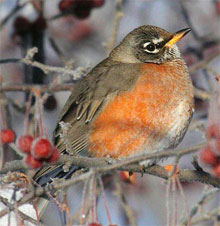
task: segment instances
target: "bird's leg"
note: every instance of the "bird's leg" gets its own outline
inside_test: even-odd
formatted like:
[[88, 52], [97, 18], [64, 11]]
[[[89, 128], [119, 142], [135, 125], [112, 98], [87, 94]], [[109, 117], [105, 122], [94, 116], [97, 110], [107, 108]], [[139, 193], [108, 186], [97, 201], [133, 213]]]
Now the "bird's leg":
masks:
[[157, 160], [155, 159], [150, 159], [146, 160], [139, 162], [140, 168], [141, 166], [141, 172], [142, 170], [141, 174], [143, 177], [143, 175], [146, 171], [146, 169], [151, 167], [157, 163]]

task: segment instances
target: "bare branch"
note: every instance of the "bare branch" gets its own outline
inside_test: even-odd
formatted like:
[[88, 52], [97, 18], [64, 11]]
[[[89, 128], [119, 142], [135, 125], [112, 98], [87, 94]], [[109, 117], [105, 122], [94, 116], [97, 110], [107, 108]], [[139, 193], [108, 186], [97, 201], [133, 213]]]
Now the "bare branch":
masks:
[[[60, 160], [55, 164], [65, 164], [67, 161], [72, 163], [72, 165], [76, 165], [85, 168], [93, 168], [95, 173], [104, 173], [109, 172], [115, 169], [133, 172], [145, 173], [149, 174], [166, 179], [169, 179], [169, 174], [163, 167], [159, 166], [155, 166], [148, 168], [143, 171], [143, 167], [142, 167], [137, 163], [144, 160], [156, 158], [159, 159], [173, 156], [180, 157], [184, 155], [192, 153], [201, 148], [205, 146], [206, 142], [192, 147], [180, 150], [176, 150], [166, 151], [148, 154], [140, 156], [129, 158], [121, 161], [117, 161], [109, 166], [109, 160], [107, 165], [107, 159], [99, 159], [84, 157], [73, 156], [71, 160], [69, 156], [61, 156]], [[200, 172], [196, 170], [183, 170], [178, 173], [179, 178], [181, 182], [200, 182], [206, 184], [212, 185], [212, 186], [220, 188], [220, 179], [216, 178], [205, 172]], [[5, 165], [0, 173], [5, 173], [13, 169], [17, 170], [21, 169], [24, 170], [24, 165], [22, 165], [21, 161], [17, 160], [17, 161], [10, 162]], [[73, 178], [62, 183], [61, 187], [66, 187], [72, 185], [72, 184], [82, 180], [83, 179], [77, 179]], [[88, 175], [87, 173], [81, 178], [87, 179], [91, 175], [91, 171]], [[52, 187], [56, 189], [61, 188], [59, 186]]]
[[25, 6], [27, 6], [25, 5], [29, 2], [24, 2], [23, 4], [19, 4], [20, 0], [17, 0], [16, 6], [12, 9], [9, 13], [0, 23], [0, 32], [4, 26], [8, 21], [11, 17], [14, 17], [12, 16], [16, 13]]
[[[33, 218], [29, 216], [22, 212], [23, 211], [18, 210], [18, 213], [23, 221], [27, 221], [39, 226], [45, 226], [45, 225], [39, 222]], [[8, 207], [10, 204], [8, 200], [9, 199], [3, 198], [5, 197], [0, 196], [0, 201], [5, 205]]]
[[211, 93], [208, 92], [204, 90], [199, 89], [194, 87], [194, 93], [195, 97], [196, 97], [203, 100], [210, 100], [211, 97]]
[[[194, 217], [197, 213], [200, 207], [212, 197], [215, 193], [219, 191], [219, 189], [209, 189], [209, 190], [204, 192], [202, 196], [199, 200], [197, 204], [196, 205], [192, 207], [190, 214], [190, 218]], [[180, 223], [180, 225], [187, 225], [188, 219], [182, 219]]]
[[122, 0], [116, 0], [116, 8], [114, 16], [113, 27], [112, 35], [111, 36], [106, 46], [107, 46], [107, 48], [108, 54], [114, 47], [117, 35], [117, 33], [120, 21], [124, 14], [123, 15], [122, 8]]
[[55, 92], [68, 91], [72, 91], [74, 88], [74, 84], [62, 84], [54, 86], [48, 85], [36, 85], [23, 84], [19, 85], [16, 85], [0, 86], [0, 92], [13, 92], [17, 91], [20, 92], [25, 92], [35, 90], [39, 90], [43, 92]]
[[214, 59], [220, 55], [220, 50], [217, 50], [216, 52], [205, 59], [201, 61], [197, 62], [199, 63], [193, 64], [193, 65], [189, 67], [189, 72], [192, 73], [196, 72], [198, 70], [206, 68], [206, 67], [208, 64], [209, 63]]
[[65, 67], [58, 67], [46, 65], [36, 61], [33, 61], [34, 54], [35, 55], [38, 51], [39, 50], [35, 47], [34, 47], [30, 49], [29, 49], [25, 58], [19, 59], [18, 58], [2, 59], [0, 60], [0, 64], [11, 63], [23, 63], [27, 65], [32, 65], [30, 66], [36, 67], [40, 69], [46, 74], [53, 73], [57, 74], [58, 73], [61, 75], [67, 75], [71, 76], [73, 80], [78, 80], [90, 69], [90, 65], [83, 67], [78, 67], [77, 69], [73, 70], [69, 69]]
[[133, 226], [137, 226], [136, 219], [134, 213], [134, 212], [130, 206], [127, 201], [123, 190], [119, 179], [117, 174], [116, 176], [115, 174], [114, 178], [114, 182], [116, 189], [114, 193], [119, 200], [121, 205], [124, 210], [124, 211], [129, 223], [129, 225]]

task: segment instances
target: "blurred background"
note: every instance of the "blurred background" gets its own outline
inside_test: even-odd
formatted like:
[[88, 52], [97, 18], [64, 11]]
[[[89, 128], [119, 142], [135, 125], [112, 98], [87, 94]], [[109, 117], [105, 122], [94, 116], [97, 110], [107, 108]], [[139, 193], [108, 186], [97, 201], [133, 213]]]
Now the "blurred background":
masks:
[[[205, 59], [219, 51], [220, 33], [220, 0], [129, 0], [117, 1], [111, 0], [99, 1], [98, 7], [85, 7], [84, 13], [73, 13], [63, 10], [60, 0], [32, 1], [37, 4], [25, 3], [29, 1], [0, 0], [0, 59], [11, 58], [22, 58], [26, 55], [27, 49], [36, 45], [40, 50], [36, 60], [48, 65], [64, 67], [69, 63], [74, 70], [80, 67], [91, 68], [108, 56], [108, 51], [107, 47], [114, 33], [115, 21], [115, 15], [118, 9], [123, 15], [120, 19], [116, 37], [116, 45], [122, 40], [125, 35], [135, 28], [145, 24], [155, 25], [172, 32], [188, 27], [193, 31], [177, 44], [188, 66], [191, 66]], [[131, 184], [127, 183], [122, 184], [124, 194], [137, 219], [137, 225], [143, 226], [152, 225], [166, 225], [166, 209], [167, 201], [166, 193], [167, 185], [164, 180], [148, 175], [141, 176], [137, 175], [135, 182]], [[61, 77], [62, 82], [76, 82], [69, 76], [52, 73], [45, 75], [40, 71], [33, 71], [31, 67], [20, 64], [0, 64], [0, 73], [4, 84], [43, 83], [47, 84], [52, 82], [57, 76]], [[194, 86], [211, 94], [218, 92], [219, 87], [215, 78], [220, 73], [219, 54], [209, 64], [207, 68], [191, 73]], [[180, 190], [176, 190], [177, 200], [177, 218], [180, 219], [185, 211], [185, 198], [190, 209], [198, 202], [204, 189], [204, 185], [197, 183], [189, 184], [182, 184], [186, 198], [182, 195]], [[45, 120], [50, 137], [55, 126], [58, 115], [70, 92], [59, 92], [51, 96], [45, 104]], [[114, 185], [106, 190], [107, 201], [113, 223], [119, 225], [125, 225], [129, 224], [115, 192]], [[198, 122], [206, 125], [209, 109], [209, 100], [195, 97], [196, 109], [193, 120], [193, 125]], [[41, 220], [47, 225], [62, 225], [60, 214], [56, 204], [51, 201]], [[79, 208], [82, 196], [82, 184], [68, 188], [68, 199], [72, 215]], [[198, 143], [205, 139], [205, 133], [192, 128], [187, 133], [183, 141], [178, 148], [185, 147]], [[17, 134], [21, 134], [24, 122], [24, 114], [14, 107], [10, 106], [11, 119], [10, 123]], [[8, 98], [14, 100], [21, 105], [26, 101], [25, 93], [7, 93]], [[101, 198], [98, 207], [98, 218], [103, 225], [107, 225], [107, 219]], [[178, 168], [192, 168], [192, 156], [188, 155], [180, 160]], [[219, 195], [205, 206], [205, 211], [215, 208], [219, 205]], [[3, 24], [2, 22], [17, 4], [24, 6], [19, 9]], [[30, 35], [26, 21], [17, 19], [23, 17], [37, 29]], [[173, 194], [170, 194], [170, 203], [174, 202]], [[213, 225], [209, 221], [198, 225]], [[166, 164], [173, 161], [169, 159], [160, 164]], [[39, 13], [39, 5], [43, 8], [43, 12]], [[58, 47], [59, 51], [51, 44], [53, 43]], [[8, 160], [15, 157], [8, 155]], [[64, 12], [72, 15], [63, 15]], [[44, 19], [36, 22], [39, 18]]]

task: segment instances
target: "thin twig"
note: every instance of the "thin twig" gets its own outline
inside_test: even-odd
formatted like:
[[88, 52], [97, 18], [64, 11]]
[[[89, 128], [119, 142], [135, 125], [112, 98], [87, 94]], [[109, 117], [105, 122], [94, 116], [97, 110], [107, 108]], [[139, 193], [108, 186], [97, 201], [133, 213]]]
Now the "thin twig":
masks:
[[[79, 67], [75, 70], [72, 70], [65, 67], [58, 67], [46, 65], [37, 61], [34, 61], [33, 59], [34, 55], [38, 52], [38, 49], [36, 47], [32, 47], [34, 48], [29, 49], [25, 57], [25, 58], [20, 59], [16, 58], [6, 59], [2, 59], [0, 60], [0, 64], [11, 63], [23, 63], [26, 65], [30, 65], [34, 67], [36, 67], [40, 69], [46, 74], [52, 73], [56, 74], [58, 73], [61, 75], [68, 75], [72, 77], [72, 79], [77, 81], [78, 80], [81, 78], [83, 73], [88, 70], [89, 67], [87, 65], [85, 68], [81, 67]], [[83, 71], [82, 72], [82, 73], [79, 72]]]
[[214, 221], [216, 218], [217, 216], [218, 218], [218, 208], [217, 208], [215, 209], [214, 209], [206, 213], [205, 213], [198, 217], [194, 219], [191, 223], [191, 225], [201, 225], [201, 222], [210, 221], [210, 220]]
[[114, 175], [114, 182], [116, 189], [114, 193], [118, 198], [124, 210], [126, 216], [129, 222], [129, 225], [134, 226], [136, 226], [137, 225], [135, 215], [134, 217], [134, 213], [130, 206], [127, 202], [126, 198], [122, 189], [118, 175]]
[[25, 6], [26, 6], [27, 3], [30, 3], [28, 2], [24, 2], [23, 4], [19, 4], [20, 2], [20, 0], [17, 0], [15, 7], [11, 10], [7, 16], [0, 22], [0, 32], [4, 26], [8, 21], [11, 17], [12, 18], [15, 13], [16, 13]]
[[[18, 210], [18, 214], [19, 214], [23, 221], [27, 221], [39, 226], [45, 226], [45, 225], [39, 222], [33, 218], [29, 216], [22, 212], [23, 211]], [[1, 201], [4, 205], [8, 206], [10, 205], [9, 201], [5, 198], [1, 196], [0, 197], [0, 203]]]
[[[215, 193], [219, 191], [219, 189], [211, 189], [209, 190], [204, 192], [202, 196], [199, 200], [198, 203], [194, 206], [193, 206], [191, 210], [189, 218], [190, 216], [191, 220], [197, 213], [200, 207], [212, 197]], [[182, 219], [180, 223], [182, 225], [187, 225], [188, 221], [188, 218], [184, 219]]]
[[47, 93], [54, 92], [71, 91], [73, 90], [75, 85], [73, 84], [59, 84], [55, 86], [47, 85], [31, 85], [27, 84], [15, 85], [11, 84], [13, 85], [4, 86], [4, 85], [0, 87], [0, 92], [28, 92], [34, 90], [40, 90], [42, 92], [49, 92]]
[[211, 97], [211, 93], [208, 92], [204, 90], [199, 89], [194, 87], [194, 96], [202, 100], [210, 100]]
[[112, 34], [107, 44], [107, 49], [108, 53], [113, 49], [116, 41], [117, 33], [121, 18], [122, 18], [124, 14], [123, 15], [122, 8], [122, 0], [116, 0], [116, 7], [114, 17], [113, 25], [113, 29]]
[[198, 62], [199, 63], [193, 64], [193, 65], [189, 67], [189, 71], [191, 74], [197, 71], [197, 70], [206, 68], [207, 65], [214, 59], [220, 55], [220, 50], [218, 49], [215, 53], [209, 56], [205, 59]]

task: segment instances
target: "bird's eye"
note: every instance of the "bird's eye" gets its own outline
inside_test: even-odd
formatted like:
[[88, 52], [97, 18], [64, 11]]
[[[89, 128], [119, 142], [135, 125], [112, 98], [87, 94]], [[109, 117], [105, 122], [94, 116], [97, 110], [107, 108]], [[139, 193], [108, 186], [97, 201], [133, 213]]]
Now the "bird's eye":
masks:
[[153, 52], [155, 49], [156, 48], [154, 44], [150, 43], [152, 44], [148, 44], [146, 47], [146, 51], [147, 49], [148, 51]]
[[147, 52], [151, 54], [155, 54], [159, 52], [160, 50], [159, 42], [158, 44], [155, 44], [151, 42], [145, 42], [142, 47], [143, 48], [145, 52]]

